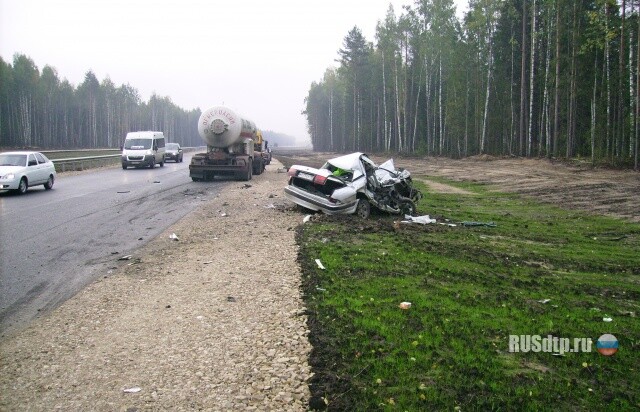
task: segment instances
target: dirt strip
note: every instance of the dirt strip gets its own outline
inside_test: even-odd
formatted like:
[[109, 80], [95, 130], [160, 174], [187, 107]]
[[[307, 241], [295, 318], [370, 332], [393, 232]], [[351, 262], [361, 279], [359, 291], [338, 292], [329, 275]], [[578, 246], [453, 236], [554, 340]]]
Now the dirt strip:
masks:
[[[306, 410], [309, 394], [307, 382], [311, 373], [307, 361], [310, 348], [300, 288], [300, 270], [296, 262], [297, 251], [293, 230], [302, 217], [284, 200], [283, 191], [287, 175], [276, 171], [281, 165], [275, 160], [264, 173], [248, 183], [231, 181], [217, 198], [204, 202], [200, 209], [184, 218], [125, 261], [117, 261], [118, 255], [114, 255], [114, 269], [53, 312], [35, 321], [27, 328], [0, 341], [0, 410], [221, 410]], [[174, 232], [179, 240], [169, 239]]]

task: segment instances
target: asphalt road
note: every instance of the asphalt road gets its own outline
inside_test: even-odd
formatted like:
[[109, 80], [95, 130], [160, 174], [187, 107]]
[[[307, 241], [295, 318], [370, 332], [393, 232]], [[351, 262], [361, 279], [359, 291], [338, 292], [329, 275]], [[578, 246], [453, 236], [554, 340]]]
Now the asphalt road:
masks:
[[226, 182], [222, 181], [193, 183], [188, 174], [189, 154], [185, 154], [184, 163], [166, 163], [162, 169], [157, 165], [155, 169], [129, 169], [113, 168], [85, 172], [71, 176], [59, 175], [52, 190], [46, 192], [42, 186], [30, 188], [24, 196], [5, 192], [0, 193], [0, 331], [3, 335], [26, 325], [30, 320], [55, 308], [97, 278], [109, 275], [111, 269], [123, 263], [118, 261], [120, 257], [130, 254], [195, 208], [204, 200], [216, 195]]

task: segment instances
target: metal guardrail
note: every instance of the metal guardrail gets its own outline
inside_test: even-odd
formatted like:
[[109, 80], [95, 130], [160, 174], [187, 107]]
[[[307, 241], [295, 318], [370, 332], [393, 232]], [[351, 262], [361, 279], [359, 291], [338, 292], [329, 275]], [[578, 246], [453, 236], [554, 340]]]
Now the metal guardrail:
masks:
[[[81, 170], [89, 169], [118, 163], [114, 159], [120, 159], [121, 155], [120, 150], [117, 154], [79, 157], [55, 159], [51, 159], [56, 168], [56, 171], [61, 172]], [[85, 151], [99, 152], [100, 151], [113, 151], [118, 149], [80, 149], [76, 150], [61, 150], [43, 151], [40, 153], [60, 153], [69, 152], [73, 153]], [[188, 152], [197, 150], [203, 147], [183, 147], [183, 152]]]
[[118, 159], [122, 156], [121, 153], [110, 155], [92, 156], [58, 159], [51, 159], [58, 172], [62, 172], [89, 169], [116, 163], [113, 159]]

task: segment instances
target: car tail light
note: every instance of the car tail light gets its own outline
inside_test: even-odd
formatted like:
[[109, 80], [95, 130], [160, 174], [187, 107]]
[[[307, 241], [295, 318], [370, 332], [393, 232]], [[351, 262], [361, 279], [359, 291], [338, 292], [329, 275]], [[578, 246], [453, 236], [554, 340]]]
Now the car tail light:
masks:
[[293, 168], [289, 168], [288, 171], [288, 175], [291, 177], [295, 177], [297, 173], [297, 170]]
[[326, 176], [316, 175], [313, 181], [315, 184], [324, 185], [327, 179], [327, 177]]

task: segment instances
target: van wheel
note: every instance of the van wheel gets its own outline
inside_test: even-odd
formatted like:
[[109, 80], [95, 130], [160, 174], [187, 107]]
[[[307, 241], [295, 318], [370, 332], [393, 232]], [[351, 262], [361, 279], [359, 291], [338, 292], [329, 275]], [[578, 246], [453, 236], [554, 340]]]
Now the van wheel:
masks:
[[154, 167], [155, 169], [155, 159], [152, 159], [150, 163], [149, 168], [153, 169]]
[[164, 167], [164, 161], [161, 161], [160, 163], [160, 167]]

